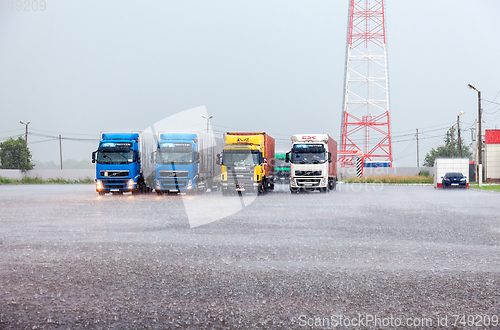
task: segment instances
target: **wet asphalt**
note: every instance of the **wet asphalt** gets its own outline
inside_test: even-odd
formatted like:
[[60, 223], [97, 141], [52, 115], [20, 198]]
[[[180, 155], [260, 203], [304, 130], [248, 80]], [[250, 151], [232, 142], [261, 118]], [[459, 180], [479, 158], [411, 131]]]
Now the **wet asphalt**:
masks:
[[93, 185], [0, 185], [0, 329], [325, 329], [426, 328], [471, 329], [500, 327], [500, 194], [470, 190], [437, 190], [430, 186], [340, 185], [335, 192], [291, 195], [285, 186], [277, 186], [277, 191], [263, 196], [223, 197], [218, 193], [190, 196], [168, 195], [96, 195]]

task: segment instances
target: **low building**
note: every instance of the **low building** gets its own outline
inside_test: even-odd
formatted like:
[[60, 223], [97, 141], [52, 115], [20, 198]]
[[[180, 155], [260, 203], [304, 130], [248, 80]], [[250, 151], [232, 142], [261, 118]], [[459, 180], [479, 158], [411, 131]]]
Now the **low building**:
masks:
[[486, 181], [494, 183], [500, 183], [500, 129], [485, 129], [485, 142], [486, 174]]

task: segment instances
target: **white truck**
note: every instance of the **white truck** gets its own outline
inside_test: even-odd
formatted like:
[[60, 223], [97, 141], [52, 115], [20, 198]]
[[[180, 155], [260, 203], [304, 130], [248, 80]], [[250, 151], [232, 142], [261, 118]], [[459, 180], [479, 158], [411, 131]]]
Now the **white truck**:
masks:
[[462, 186], [469, 187], [469, 180], [468, 176], [469, 170], [469, 158], [441, 158], [435, 159], [434, 166], [434, 188], [443, 188], [442, 184], [446, 174], [449, 173], [460, 173], [463, 175], [465, 183], [461, 182], [452, 182], [448, 185], [453, 186]]
[[290, 162], [290, 191], [293, 193], [310, 190], [317, 190], [324, 192], [335, 189], [337, 181], [337, 142], [326, 134], [297, 134], [290, 137], [292, 142], [291, 151], [286, 154], [286, 162]]

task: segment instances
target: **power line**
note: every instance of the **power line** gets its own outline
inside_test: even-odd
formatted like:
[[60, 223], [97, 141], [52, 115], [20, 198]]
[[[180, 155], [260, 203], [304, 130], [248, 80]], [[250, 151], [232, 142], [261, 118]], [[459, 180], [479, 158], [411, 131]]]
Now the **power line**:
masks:
[[30, 131], [37, 131], [49, 133], [59, 134], [74, 135], [92, 136], [94, 136], [97, 134], [93, 134], [75, 133], [69, 133], [57, 132], [44, 130], [36, 129], [31, 128]]
[[0, 132], [0, 134], [7, 133], [15, 132], [20, 131], [24, 132], [24, 129], [15, 129], [17, 130], [13, 130]]

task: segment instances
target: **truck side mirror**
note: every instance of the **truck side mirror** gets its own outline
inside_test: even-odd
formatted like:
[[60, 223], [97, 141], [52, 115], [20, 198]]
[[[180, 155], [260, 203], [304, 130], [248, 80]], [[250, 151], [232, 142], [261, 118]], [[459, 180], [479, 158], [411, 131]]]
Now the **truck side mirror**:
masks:
[[96, 155], [97, 151], [93, 151], [95, 152], [92, 152], [92, 163], [95, 163], [96, 161]]
[[216, 159], [216, 164], [218, 165], [222, 165], [222, 159], [221, 154], [217, 154]]
[[137, 151], [137, 162], [140, 163], [141, 163], [141, 158], [139, 153]]
[[263, 158], [263, 164], [266, 165], [268, 164], [267, 159], [268, 158]]
[[328, 152], [328, 162], [331, 163], [332, 161], [332, 156], [331, 152]]
[[153, 163], [155, 162], [155, 152], [151, 152], [151, 157], [150, 162]]
[[199, 152], [195, 152], [195, 159], [196, 163], [200, 163], [200, 156]]
[[290, 152], [287, 152], [285, 158], [285, 162], [288, 163], [290, 162]]

